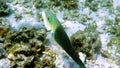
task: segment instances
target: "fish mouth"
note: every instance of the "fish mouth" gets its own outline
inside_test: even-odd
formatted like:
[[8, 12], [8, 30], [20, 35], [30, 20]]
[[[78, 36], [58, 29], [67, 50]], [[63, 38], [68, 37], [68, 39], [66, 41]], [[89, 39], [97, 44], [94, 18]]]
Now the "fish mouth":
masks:
[[47, 18], [46, 14], [43, 10], [42, 15], [42, 17], [44, 21], [44, 24], [47, 30], [50, 31], [51, 31], [50, 23]]

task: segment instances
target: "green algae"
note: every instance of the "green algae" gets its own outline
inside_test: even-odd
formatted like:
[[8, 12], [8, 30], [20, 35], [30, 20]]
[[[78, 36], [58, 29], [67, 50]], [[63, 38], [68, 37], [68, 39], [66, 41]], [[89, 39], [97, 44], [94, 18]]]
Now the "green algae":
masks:
[[4, 58], [5, 56], [5, 52], [6, 52], [4, 48], [3, 49], [4, 45], [4, 39], [5, 41], [4, 37], [7, 33], [9, 31], [9, 27], [10, 27], [8, 23], [8, 20], [6, 18], [2, 17], [0, 17], [0, 59]]
[[37, 12], [36, 15], [36, 21], [40, 22], [41, 20], [42, 22], [42, 17], [41, 13]]
[[90, 24], [89, 26], [88, 24], [88, 28], [87, 26], [84, 31], [80, 31], [80, 30], [76, 32], [76, 33], [71, 36], [71, 41], [73, 46], [77, 53], [80, 52], [82, 52], [86, 54], [88, 60], [89, 59], [95, 59], [96, 55], [100, 52], [101, 47], [101, 43], [98, 32], [96, 30], [96, 26], [92, 24]]
[[0, 17], [5, 16], [10, 14], [10, 7], [9, 9], [8, 5], [6, 5], [7, 0], [0, 0]]
[[116, 53], [120, 53], [120, 36], [112, 36], [109, 43], [108, 42], [108, 47], [116, 46]]
[[66, 8], [67, 9], [73, 9], [77, 8], [78, 4], [77, 5], [78, 1], [79, 0], [33, 0], [33, 3], [34, 5], [37, 9], [42, 8], [50, 8], [48, 9], [55, 7], [60, 7], [62, 9]]
[[[18, 31], [12, 30], [8, 31], [8, 32], [4, 37], [4, 41], [3, 45], [4, 45], [3, 47], [5, 51], [5, 57], [9, 59], [10, 61], [10, 66], [14, 68], [14, 67], [17, 68], [15, 67], [20, 68], [26, 68], [30, 67], [35, 68], [42, 68], [46, 65], [45, 64], [47, 64], [47, 66], [51, 68], [55, 68], [55, 63], [53, 62], [57, 59], [54, 58], [56, 57], [55, 54], [56, 56], [55, 52], [54, 52], [49, 48], [45, 46], [44, 42], [46, 38], [46, 30], [44, 29], [37, 29], [37, 30], [34, 28], [30, 28], [24, 27], [22, 28]], [[44, 58], [40, 60], [40, 58], [42, 58], [44, 56], [46, 55], [46, 59]], [[49, 60], [48, 58], [49, 56]], [[46, 53], [47, 52], [49, 53]], [[45, 62], [47, 63], [44, 63]]]
[[63, 19], [67, 20], [65, 19], [70, 20], [78, 20], [79, 15], [79, 11], [77, 10], [70, 10], [66, 12], [65, 12], [63, 16]]
[[102, 7], [108, 7], [106, 8], [110, 7], [109, 8], [113, 7], [113, 1], [111, 0], [104, 0], [106, 1], [100, 0], [85, 0], [85, 5], [84, 3], [85, 7], [89, 7], [91, 10], [96, 12], [96, 10], [97, 12], [99, 8], [100, 9]]
[[107, 57], [105, 58], [110, 58], [111, 56], [111, 52], [110, 54], [107, 50], [103, 50], [102, 48], [101, 52], [102, 56]]
[[9, 28], [10, 27], [9, 22], [6, 18], [2, 17], [0, 17], [0, 37], [2, 37], [8, 32]]
[[103, 19], [105, 22], [104, 26], [104, 30], [112, 35], [116, 35], [120, 33], [120, 26], [119, 28], [120, 24], [120, 18], [119, 20], [120, 16], [119, 9], [117, 8], [115, 9], [113, 8], [108, 9], [113, 11], [109, 13], [111, 13], [111, 15], [115, 15], [116, 16], [112, 16], [112, 20], [110, 17], [104, 17]]
[[17, 21], [22, 19], [24, 17], [20, 14], [16, 13], [15, 12], [14, 17], [16, 20]]
[[[50, 48], [46, 48], [45, 53], [44, 51], [44, 56], [41, 58], [45, 58], [40, 62], [41, 67], [40, 65], [40, 68], [56, 68], [54, 61], [55, 59], [56, 61], [56, 51], [54, 50], [50, 50]], [[49, 57], [46, 57], [47, 56]], [[49, 59], [50, 58], [52, 59]]]
[[119, 18], [120, 16], [118, 15], [117, 14], [114, 20], [107, 19], [104, 21], [106, 21], [105, 25], [106, 25], [104, 28], [106, 31], [112, 34], [116, 35], [120, 33], [120, 26], [119, 28], [120, 24], [119, 25], [120, 21]]
[[67, 10], [69, 11], [65, 11], [63, 17], [64, 20], [68, 20], [81, 22], [83, 24], [89, 24], [85, 22], [92, 20], [91, 19], [91, 17], [89, 15], [80, 13], [79, 10]]

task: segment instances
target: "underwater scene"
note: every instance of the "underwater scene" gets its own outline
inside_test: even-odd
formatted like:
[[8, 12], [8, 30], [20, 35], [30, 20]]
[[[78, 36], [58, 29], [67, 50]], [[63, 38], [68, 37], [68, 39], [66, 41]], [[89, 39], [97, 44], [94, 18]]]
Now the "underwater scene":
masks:
[[0, 0], [0, 68], [120, 68], [120, 0]]

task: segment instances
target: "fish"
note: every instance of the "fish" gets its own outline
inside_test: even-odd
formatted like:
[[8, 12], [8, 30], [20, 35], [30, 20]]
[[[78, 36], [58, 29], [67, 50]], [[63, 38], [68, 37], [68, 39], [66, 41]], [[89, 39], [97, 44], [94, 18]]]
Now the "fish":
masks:
[[57, 18], [55, 14], [51, 12], [47, 11], [43, 11], [42, 14], [43, 19], [45, 24], [45, 26], [47, 30], [52, 32], [53, 34], [54, 39], [65, 51], [79, 66], [79, 68], [86, 68], [84, 64], [76, 53], [72, 45], [68, 36], [60, 22]]

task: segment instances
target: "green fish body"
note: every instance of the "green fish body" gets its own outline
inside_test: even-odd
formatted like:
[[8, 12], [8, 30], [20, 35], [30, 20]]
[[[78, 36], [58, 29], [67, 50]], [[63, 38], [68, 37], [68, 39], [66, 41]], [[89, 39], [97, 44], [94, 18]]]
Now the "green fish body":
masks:
[[80, 68], [87, 68], [85, 66], [79, 58], [77, 54], [76, 55], [75, 51], [72, 46], [68, 36], [66, 32], [65, 33], [64, 29], [57, 18], [55, 14], [48, 12], [43, 12], [42, 15], [44, 20], [46, 24], [45, 25], [48, 30], [52, 30], [54, 37], [55, 41], [67, 52], [69, 56], [71, 56], [74, 61], [78, 64]]

